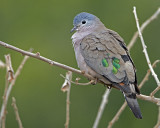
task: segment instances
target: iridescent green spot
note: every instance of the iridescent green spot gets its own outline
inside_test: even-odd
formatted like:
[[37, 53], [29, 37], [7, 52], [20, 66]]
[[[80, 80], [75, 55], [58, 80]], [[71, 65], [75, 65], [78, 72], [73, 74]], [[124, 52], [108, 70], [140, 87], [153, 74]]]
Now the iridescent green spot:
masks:
[[121, 68], [120, 67], [120, 65], [114, 61], [112, 62], [114, 67], [117, 69]]
[[104, 67], [108, 67], [109, 65], [106, 59], [102, 59], [102, 64]]
[[113, 68], [112, 72], [115, 74], [117, 74], [118, 70], [113, 66]]
[[115, 74], [117, 74], [119, 67], [120, 69], [120, 63], [119, 65], [120, 60], [116, 58], [113, 58], [112, 62], [113, 66], [113, 68], [112, 72]]
[[121, 62], [120, 61], [119, 59], [115, 58], [113, 58], [113, 61], [117, 63]]

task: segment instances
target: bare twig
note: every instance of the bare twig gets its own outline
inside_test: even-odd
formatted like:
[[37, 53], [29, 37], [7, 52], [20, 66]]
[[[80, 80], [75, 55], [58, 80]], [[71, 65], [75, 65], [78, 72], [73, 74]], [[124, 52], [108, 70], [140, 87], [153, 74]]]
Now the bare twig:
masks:
[[[120, 115], [123, 111], [127, 105], [127, 104], [125, 101], [114, 117], [110, 122], [108, 126], [108, 128], [111, 128], [116, 121], [118, 120]], [[152, 21], [155, 19], [156, 19], [156, 18], [160, 13], [160, 7], [148, 20], [143, 23], [140, 29], [141, 29], [142, 32], [146, 26]], [[145, 76], [139, 85], [139, 88], [143, 88], [142, 87], [146, 81], [147, 81], [149, 76], [151, 72], [151, 70], [149, 69]], [[134, 44], [138, 36], [138, 30], [134, 35], [128, 46], [129, 51], [130, 50]], [[152, 67], [155, 67], [158, 62], [160, 62], [160, 60], [156, 60], [153, 64]], [[143, 97], [142, 95], [137, 98], [141, 98]], [[148, 97], [149, 99], [151, 98], [149, 97]], [[145, 98], [146, 100], [146, 97]]]
[[[6, 65], [6, 75], [5, 86], [3, 98], [3, 102], [5, 103], [5, 100], [8, 88], [9, 82], [13, 80], [14, 78], [14, 72], [12, 67], [11, 58], [9, 54], [7, 55], [5, 55]], [[2, 122], [1, 121], [0, 123], [2, 123], [2, 127], [3, 128], [5, 128], [5, 124], [6, 116], [7, 112], [5, 108], [3, 118], [2, 117]]]
[[[155, 73], [153, 68], [152, 67], [149, 57], [147, 52], [147, 48], [144, 41], [142, 34], [140, 29], [137, 15], [136, 11], [136, 7], [134, 7], [133, 12], [135, 16], [137, 27], [139, 33], [139, 37], [140, 37], [143, 48], [143, 51], [145, 55], [148, 65], [152, 73], [152, 75], [154, 78], [158, 86], [160, 87], [160, 82], [158, 78], [156, 73]], [[151, 102], [155, 101], [152, 99], [155, 97], [151, 97], [147, 96], [146, 98], [142, 97], [144, 98], [140, 97], [144, 100], [153, 101]], [[160, 88], [156, 89], [157, 90], [153, 91], [152, 95], [154, 95], [159, 89]], [[159, 102], [156, 104], [160, 104], [160, 100]], [[141, 96], [140, 94], [139, 97]], [[157, 122], [159, 122], [158, 120]]]
[[158, 119], [157, 123], [154, 128], [160, 128], [160, 105], [158, 108], [159, 110]]
[[23, 60], [17, 70], [14, 76], [14, 78], [11, 82], [6, 93], [6, 95], [3, 103], [2, 106], [0, 113], [0, 128], [1, 126], [2, 120], [4, 116], [5, 112], [9, 97], [10, 94], [13, 86], [15, 83], [15, 82], [21, 71], [21, 70], [23, 67], [25, 63], [29, 57], [27, 56], [25, 56]]
[[[158, 8], [156, 12], [142, 24], [140, 28], [141, 32], [143, 32], [143, 31], [151, 22], [157, 18], [160, 13], [160, 8]], [[136, 41], [138, 37], [138, 31], [136, 32], [135, 33], [132, 38], [130, 42], [127, 47], [128, 47], [129, 52], [130, 50]]]
[[[119, 117], [123, 111], [125, 109], [127, 105], [126, 100], [121, 107], [113, 118], [109, 123], [108, 128], [112, 128], [113, 124], [119, 119]], [[160, 99], [159, 98], [155, 98], [153, 97], [140, 94], [141, 95], [137, 95], [137, 98], [151, 102], [156, 104], [159, 105], [160, 101]]]
[[23, 128], [23, 127], [19, 114], [18, 109], [16, 104], [16, 100], [13, 96], [12, 98], [12, 105], [14, 109], [16, 117], [17, 123], [18, 121], [19, 128]]
[[[145, 76], [141, 82], [138, 87], [140, 88], [138, 89], [142, 88], [142, 87], [146, 81], [147, 81], [150, 74], [151, 72], [149, 68]], [[154, 63], [152, 65], [153, 69], [156, 65], [156, 64], [160, 62], [160, 60], [158, 60], [154, 61]]]
[[65, 128], [69, 128], [69, 124], [70, 116], [69, 117], [70, 113], [70, 96], [71, 82], [70, 82], [72, 79], [72, 72], [70, 71], [69, 70], [66, 74], [66, 78], [63, 85], [62, 86], [61, 90], [64, 92], [67, 91], [66, 104], [66, 119]]
[[104, 93], [102, 101], [98, 111], [97, 116], [94, 123], [93, 128], [97, 128], [100, 120], [101, 118], [106, 105], [108, 103], [108, 99], [111, 89], [106, 89], [105, 93]]
[[67, 70], [70, 71], [80, 74], [90, 79], [94, 79], [93, 80], [95, 79], [90, 75], [86, 73], [83, 71], [78, 70], [74, 68], [68, 66], [54, 61], [42, 56], [41, 57], [39, 52], [35, 54], [21, 49], [11, 45], [4, 42], [0, 41], [0, 45], [13, 50], [18, 52], [24, 55], [25, 55], [38, 59], [50, 64], [50, 65], [54, 65]]
[[158, 86], [160, 86], [160, 82], [158, 78], [156, 73], [154, 71], [151, 64], [147, 51], [147, 46], [145, 44], [141, 31], [139, 25], [139, 23], [136, 11], [136, 7], [133, 7], [133, 14], [134, 12], [136, 22], [139, 35], [139, 37], [140, 37], [143, 48], [143, 51], [145, 55], [147, 62], [148, 65], [155, 80]]
[[145, 100], [156, 104], [159, 105], [160, 103], [160, 98], [157, 98], [153, 97], [140, 94], [141, 95], [137, 95], [137, 99], [138, 98], [142, 100]]
[[[76, 81], [75, 83], [74, 81], [71, 80], [70, 82], [77, 85], [89, 85], [95, 82], [95, 80], [92, 80], [86, 83], [80, 83]], [[61, 73], [60, 76], [63, 77], [65, 80], [69, 81], [69, 79], [62, 75]], [[63, 89], [63, 88], [62, 89]], [[62, 90], [63, 91], [63, 90]]]
[[6, 63], [6, 67], [7, 71], [8, 81], [11, 82], [14, 78], [14, 71], [12, 67], [11, 58], [9, 54], [7, 55], [5, 55]]
[[158, 93], [156, 92], [160, 90], [160, 86], [159, 86], [153, 91], [152, 91], [150, 95], [151, 97], [155, 95], [155, 93]]
[[106, 128], [112, 128], [113, 124], [119, 119], [119, 117], [127, 105], [127, 104], [126, 100], [121, 107], [113, 118], [109, 123], [108, 127]]
[[[127, 104], [125, 101], [123, 104], [116, 114], [110, 122], [108, 126], [108, 128], [111, 128], [115, 122], [119, 119], [119, 117], [125, 108], [126, 108]], [[150, 73], [150, 69], [149, 68], [145, 76], [141, 82], [138, 87], [140, 88], [138, 89], [142, 88], [142, 87], [148, 79], [149, 76], [151, 72]], [[156, 60], [152, 65], [153, 69], [156, 65], [156, 64], [160, 62], [160, 60]]]

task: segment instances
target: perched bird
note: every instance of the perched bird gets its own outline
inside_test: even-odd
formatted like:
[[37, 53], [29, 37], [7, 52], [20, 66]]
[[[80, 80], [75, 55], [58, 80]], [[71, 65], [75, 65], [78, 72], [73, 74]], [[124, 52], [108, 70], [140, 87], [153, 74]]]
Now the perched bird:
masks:
[[101, 22], [99, 18], [92, 14], [84, 12], [81, 13], [77, 15], [76, 15], [73, 21], [74, 28], [70, 32], [76, 31], [72, 36], [72, 40], [76, 57], [77, 62], [79, 67], [81, 71], [84, 71], [92, 76], [97, 79], [101, 81], [106, 85], [119, 89], [124, 95], [125, 98], [129, 106], [136, 118], [142, 119], [142, 116], [140, 110], [139, 105], [136, 98], [136, 94], [140, 94], [140, 92], [137, 86], [136, 70], [133, 62], [131, 58], [128, 50], [123, 40], [118, 33], [105, 27], [103, 23]]

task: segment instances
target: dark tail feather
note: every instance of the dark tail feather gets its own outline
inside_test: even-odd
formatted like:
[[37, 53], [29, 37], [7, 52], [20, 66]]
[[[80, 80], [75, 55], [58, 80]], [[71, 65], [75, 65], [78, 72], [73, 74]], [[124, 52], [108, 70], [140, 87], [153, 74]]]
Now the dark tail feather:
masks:
[[128, 105], [132, 111], [136, 118], [141, 119], [142, 119], [141, 111], [140, 110], [139, 105], [136, 98], [136, 94], [132, 94], [134, 93], [127, 95], [129, 94], [126, 94], [124, 93], [125, 98], [128, 104]]

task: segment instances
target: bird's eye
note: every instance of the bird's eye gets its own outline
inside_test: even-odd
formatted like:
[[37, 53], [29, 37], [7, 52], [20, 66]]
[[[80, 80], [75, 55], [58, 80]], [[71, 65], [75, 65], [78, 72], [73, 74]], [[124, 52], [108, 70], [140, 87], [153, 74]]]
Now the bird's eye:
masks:
[[85, 24], [87, 22], [84, 20], [83, 19], [82, 24]]

